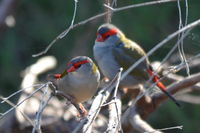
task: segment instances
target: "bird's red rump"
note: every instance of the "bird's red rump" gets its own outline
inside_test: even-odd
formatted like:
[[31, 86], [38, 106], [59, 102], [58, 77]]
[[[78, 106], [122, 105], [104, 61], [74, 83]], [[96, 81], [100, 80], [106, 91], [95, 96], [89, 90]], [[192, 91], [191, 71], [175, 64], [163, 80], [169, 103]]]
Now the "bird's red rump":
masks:
[[151, 76], [153, 76], [153, 79], [152, 79], [154, 83], [156, 83], [157, 86], [163, 91], [167, 90], [166, 89], [166, 88], [163, 83], [159, 81], [159, 77], [156, 75], [154, 75], [152, 70], [148, 69], [147, 70], [148, 74]]
[[97, 39], [95, 39], [99, 42], [101, 42], [108, 38], [110, 36], [117, 34], [117, 30], [114, 28], [112, 29], [111, 29], [104, 33], [103, 34], [97, 33]]

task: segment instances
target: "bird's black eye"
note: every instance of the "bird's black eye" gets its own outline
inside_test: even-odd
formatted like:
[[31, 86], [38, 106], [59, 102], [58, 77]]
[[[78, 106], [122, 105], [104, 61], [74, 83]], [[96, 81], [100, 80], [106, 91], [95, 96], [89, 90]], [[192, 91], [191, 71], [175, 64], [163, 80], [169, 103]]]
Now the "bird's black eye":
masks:
[[76, 63], [72, 65], [76, 68], [76, 69], [81, 67], [82, 64], [78, 63]]
[[108, 35], [105, 37], [106, 39], [110, 37], [110, 35]]
[[76, 68], [76, 69], [81, 67], [83, 64], [88, 63], [90, 62], [87, 60], [83, 60], [78, 62], [77, 62], [73, 64], [74, 68]]

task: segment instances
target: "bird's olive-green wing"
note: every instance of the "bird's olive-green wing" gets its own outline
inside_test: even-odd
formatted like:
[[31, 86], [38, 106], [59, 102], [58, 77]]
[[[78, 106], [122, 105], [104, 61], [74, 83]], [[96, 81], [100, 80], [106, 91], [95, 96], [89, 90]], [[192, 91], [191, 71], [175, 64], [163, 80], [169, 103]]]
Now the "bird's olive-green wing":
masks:
[[[117, 45], [116, 43], [116, 47], [112, 50], [113, 56], [114, 54], [115, 59], [121, 67], [122, 67], [126, 70], [133, 64], [142, 57], [146, 55], [144, 51], [139, 45], [134, 42], [131, 41], [127, 39], [128, 40], [123, 40], [124, 43], [120, 42]], [[138, 79], [145, 80], [143, 79], [147, 80], [148, 79], [148, 75], [146, 71], [147, 67], [148, 69], [149, 62], [147, 58], [146, 59], [136, 67], [130, 74], [131, 75], [137, 77]]]

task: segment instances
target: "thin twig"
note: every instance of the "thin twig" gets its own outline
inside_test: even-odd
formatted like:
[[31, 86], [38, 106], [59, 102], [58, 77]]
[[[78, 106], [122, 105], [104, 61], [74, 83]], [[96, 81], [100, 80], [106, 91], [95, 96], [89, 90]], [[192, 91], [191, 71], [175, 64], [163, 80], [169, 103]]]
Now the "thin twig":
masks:
[[2, 99], [1, 103], [7, 102], [5, 101], [7, 100], [19, 93], [29, 88], [35, 87], [43, 85], [44, 84], [36, 84], [32, 85], [32, 86], [21, 89], [11, 94], [10, 96], [6, 97], [2, 97], [3, 101]]
[[190, 30], [200, 24], [200, 19], [197, 20], [191, 23], [179, 30], [173, 33], [168, 36], [163, 40], [159, 43], [146, 54], [147, 55], [142, 57], [138, 60], [123, 73], [122, 76], [121, 80], [122, 80], [136, 67], [143, 61], [147, 58], [145, 57], [149, 57], [151, 55], [157, 50], [164, 45], [169, 41], [173, 39], [175, 37], [182, 32], [187, 31], [185, 30]]
[[[19, 111], [26, 120], [33, 126], [35, 124], [33, 122], [25, 113], [20, 110], [21, 109], [16, 108], [17, 110], [18, 111]], [[7, 99], [6, 100], [1, 96], [0, 95], [0, 99], [2, 99], [7, 103], [13, 107], [16, 105]]]
[[45, 49], [45, 50], [39, 53], [32, 55], [32, 57], [37, 57], [47, 53], [48, 51], [56, 41], [61, 39], [68, 34], [70, 30], [74, 28], [74, 22], [76, 15], [77, 10], [78, 0], [74, 0], [74, 11], [71, 23], [69, 27], [70, 28], [68, 28], [65, 30], [54, 39]]
[[[183, 44], [184, 45], [183, 39], [181, 39], [181, 41], [178, 46], [178, 49], [180, 57], [181, 63], [179, 64], [181, 64], [185, 63], [186, 65], [186, 71], [189, 77], [190, 74], [190, 71], [189, 66], [187, 62], [187, 60], [185, 56], [184, 48]], [[182, 12], [180, 4], [180, 0], [178, 0], [177, 3], [179, 14], [179, 29], [180, 29], [187, 24], [187, 18], [185, 18], [185, 23], [183, 26], [182, 19]], [[179, 34], [178, 37], [178, 42], [179, 40], [183, 35], [184, 37], [185, 32], [183, 32]], [[187, 8], [186, 10], [186, 16], [187, 14]]]
[[[162, 61], [160, 65], [156, 71], [155, 72], [157, 72], [160, 68], [167, 60], [170, 56], [176, 49], [182, 40], [189, 34], [191, 30], [187, 30], [185, 33], [185, 35], [184, 33], [181, 37], [176, 43], [173, 47], [168, 53]], [[181, 65], [185, 64], [183, 63], [184, 64], [179, 64]], [[179, 66], [178, 64], [177, 68]], [[156, 74], [157, 74], [158, 73], [156, 73]]]
[[45, 83], [44, 85], [35, 90], [29, 95], [24, 99], [21, 101], [17, 103], [19, 104], [16, 104], [16, 105], [5, 112], [4, 112], [0, 118], [1, 119], [5, 116], [10, 112], [16, 108], [24, 102], [31, 97], [37, 92], [42, 89], [47, 85]]
[[158, 131], [164, 131], [177, 129], [182, 130], [183, 128], [182, 124], [181, 126], [167, 127], [169, 128], [156, 129], [156, 131], [148, 132], [143, 132], [146, 133], [154, 133]]
[[[57, 41], [61, 39], [60, 37], [64, 38], [62, 37], [65, 37], [62, 35], [65, 35], [66, 36], [68, 32], [75, 28], [85, 24], [98, 18], [103, 17], [108, 14], [108, 12], [104, 12], [102, 13], [101, 13], [97, 15], [91, 17], [78, 23], [73, 25], [74, 26], [71, 26], [66, 29], [61, 33], [52, 41], [51, 42], [45, 49], [45, 50], [42, 51], [37, 54], [32, 55], [32, 57], [37, 57], [42, 55], [48, 52], [48, 51]], [[131, 6], [122, 7], [122, 9], [115, 8], [117, 9], [113, 10], [113, 12], [116, 12], [129, 9], [131, 8], [135, 8], [140, 7], [153, 5], [165, 3], [169, 2], [173, 2], [177, 0], [160, 0], [158, 1], [146, 2], [144, 3], [131, 5]]]
[[138, 7], [148, 6], [157, 4], [161, 4], [164, 3], [178, 1], [176, 0], [158, 0], [158, 1], [144, 2], [145, 3], [135, 4], [131, 5], [118, 8], [113, 8], [108, 5], [104, 4], [104, 6], [108, 8], [114, 12], [122, 11], [125, 10]]

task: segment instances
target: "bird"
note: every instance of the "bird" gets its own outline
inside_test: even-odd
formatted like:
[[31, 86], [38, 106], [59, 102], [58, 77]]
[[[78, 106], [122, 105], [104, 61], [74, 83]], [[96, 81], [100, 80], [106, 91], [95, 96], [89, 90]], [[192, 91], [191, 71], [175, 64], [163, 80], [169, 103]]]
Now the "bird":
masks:
[[142, 57], [146, 56], [145, 60], [142, 62], [123, 79], [120, 83], [120, 88], [133, 88], [138, 85], [144, 82], [149, 80], [151, 78], [152, 80], [160, 90], [164, 93], [179, 107], [180, 107], [180, 105], [176, 99], [168, 92], [167, 91], [165, 85], [161, 82], [159, 80], [159, 76], [155, 73], [145, 52], [141, 46], [135, 42], [126, 37], [124, 33], [118, 28], [114, 25], [109, 23], [105, 23], [98, 27], [97, 34], [94, 46], [93, 47], [93, 54], [98, 66], [100, 70], [106, 78], [111, 79], [113, 79], [116, 74], [121, 67], [125, 70], [126, 70], [133, 64]]
[[71, 59], [67, 64], [66, 69], [62, 72], [64, 73], [56, 74], [50, 74], [48, 79], [52, 82], [56, 89], [56, 95], [59, 95], [64, 97], [71, 101], [71, 102], [78, 110], [81, 116], [83, 116], [87, 115], [87, 111], [82, 104], [84, 102], [88, 100], [92, 97], [94, 96], [97, 91], [99, 85], [100, 79], [100, 73], [97, 67], [93, 61], [89, 57], [85, 56], [78, 56], [76, 57]]

